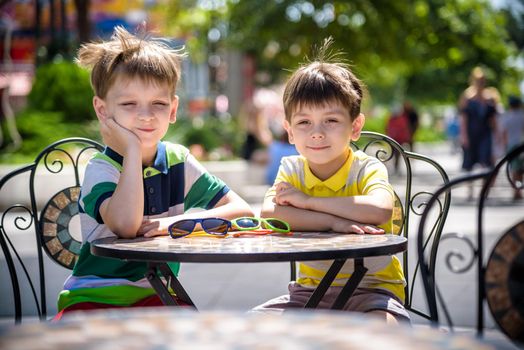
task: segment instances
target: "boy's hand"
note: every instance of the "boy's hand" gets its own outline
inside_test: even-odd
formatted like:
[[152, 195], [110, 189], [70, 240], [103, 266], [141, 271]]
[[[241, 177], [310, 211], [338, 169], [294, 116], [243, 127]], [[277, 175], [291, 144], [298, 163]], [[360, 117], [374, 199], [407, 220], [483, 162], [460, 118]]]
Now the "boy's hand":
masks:
[[281, 182], [276, 185], [275, 203], [279, 205], [287, 206], [287, 205], [302, 209], [307, 209], [306, 202], [310, 197], [299, 190], [287, 182]]
[[105, 144], [120, 154], [125, 155], [128, 150], [132, 149], [133, 151], [140, 150], [140, 140], [136, 134], [129, 130], [123, 127], [119, 124], [112, 118], [108, 118], [100, 122], [100, 130], [103, 140], [104, 144]]
[[157, 219], [144, 219], [141, 225], [138, 230], [137, 234], [138, 236], [151, 237], [163, 235], [168, 235], [168, 229], [169, 225], [173, 222], [173, 218], [159, 218]]
[[385, 232], [384, 230], [375, 226], [366, 224], [362, 224], [351, 220], [341, 218], [333, 221], [332, 230], [336, 232], [345, 233], [368, 234], [384, 234]]

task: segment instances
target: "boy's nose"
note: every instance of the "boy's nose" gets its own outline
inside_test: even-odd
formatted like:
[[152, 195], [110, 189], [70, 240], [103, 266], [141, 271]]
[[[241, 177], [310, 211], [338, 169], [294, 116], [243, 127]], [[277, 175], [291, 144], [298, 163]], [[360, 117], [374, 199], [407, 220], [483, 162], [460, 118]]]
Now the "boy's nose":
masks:
[[311, 137], [315, 139], [321, 139], [325, 137], [324, 131], [322, 127], [320, 126], [318, 126], [314, 128], [311, 133]]
[[153, 114], [150, 108], [145, 107], [147, 108], [141, 108], [139, 111], [138, 115], [139, 119], [146, 120], [153, 118]]

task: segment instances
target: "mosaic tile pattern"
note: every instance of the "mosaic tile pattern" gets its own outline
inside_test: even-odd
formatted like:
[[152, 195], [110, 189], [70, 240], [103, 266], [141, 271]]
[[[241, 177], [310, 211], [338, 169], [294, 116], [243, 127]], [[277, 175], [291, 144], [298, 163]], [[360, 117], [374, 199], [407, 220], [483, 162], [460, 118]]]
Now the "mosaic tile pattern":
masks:
[[[225, 238], [207, 237], [185, 237], [176, 239], [166, 236], [152, 238], [120, 239], [113, 238], [98, 240], [91, 244], [101, 248], [106, 248], [124, 253], [128, 251], [144, 253], [174, 253], [182, 262], [185, 254], [190, 255], [222, 254], [229, 255], [264, 254], [273, 255], [294, 253], [345, 252], [362, 250], [377, 249], [394, 249], [398, 252], [403, 251], [407, 240], [403, 237], [394, 235], [363, 235], [322, 232], [294, 232], [290, 234], [274, 234], [262, 236], [233, 237], [233, 233]], [[147, 261], [151, 255], [143, 254]], [[95, 255], [100, 253], [95, 251]]]
[[494, 348], [475, 339], [462, 335], [452, 335], [429, 328], [416, 330], [406, 326], [390, 327], [381, 321], [367, 318], [363, 315], [337, 312], [287, 312], [283, 315], [249, 314], [222, 312], [193, 312], [185, 310], [166, 308], [152, 308], [139, 310], [109, 310], [102, 313], [77, 313], [60, 322], [47, 322], [31, 324], [0, 330], [0, 349], [46, 350], [57, 349], [94, 350], [109, 349], [113, 350], [156, 349], [236, 349], [240, 350], [273, 349], [357, 349], [361, 350], [374, 349], [403, 350], [463, 349], [487, 350]]
[[524, 342], [524, 290], [522, 287], [524, 283], [524, 276], [522, 273], [524, 270], [524, 221], [522, 221], [503, 234], [493, 249], [487, 264], [485, 276], [486, 290], [486, 296], [490, 310], [494, 318], [502, 330], [511, 338]]
[[72, 236], [70, 231], [69, 224], [72, 218], [78, 214], [78, 201], [81, 187], [75, 186], [64, 189], [53, 196], [46, 205], [41, 213], [42, 239], [44, 248], [50, 257], [63, 266], [72, 270], [80, 252], [81, 243]]

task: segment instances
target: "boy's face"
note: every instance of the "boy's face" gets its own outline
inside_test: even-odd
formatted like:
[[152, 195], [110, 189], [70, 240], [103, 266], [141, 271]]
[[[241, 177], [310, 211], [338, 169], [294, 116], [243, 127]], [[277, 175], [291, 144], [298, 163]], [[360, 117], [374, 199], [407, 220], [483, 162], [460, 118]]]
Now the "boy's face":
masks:
[[158, 141], [164, 137], [170, 124], [176, 122], [176, 113], [178, 105], [178, 97], [172, 97], [168, 84], [149, 83], [139, 78], [131, 78], [118, 76], [113, 84], [109, 89], [104, 99], [95, 96], [94, 101], [95, 110], [99, 119], [113, 118], [120, 126], [133, 132], [140, 140], [141, 144], [144, 149], [156, 148]]
[[[298, 105], [292, 114], [289, 123], [286, 119], [284, 126], [288, 133], [290, 143], [295, 145], [299, 153], [307, 159], [313, 173], [333, 173], [341, 167], [347, 158], [350, 140], [356, 141], [359, 137], [364, 123], [364, 115], [360, 114], [354, 121], [351, 121], [349, 111], [338, 102], [329, 102], [321, 106]], [[316, 167], [320, 171], [314, 171]]]

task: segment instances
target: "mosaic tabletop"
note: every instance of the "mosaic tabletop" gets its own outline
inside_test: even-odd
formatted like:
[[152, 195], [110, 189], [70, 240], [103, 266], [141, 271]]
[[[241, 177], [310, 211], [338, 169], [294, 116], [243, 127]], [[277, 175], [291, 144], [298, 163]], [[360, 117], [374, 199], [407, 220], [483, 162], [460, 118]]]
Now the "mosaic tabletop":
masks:
[[320, 260], [324, 259], [353, 258], [395, 254], [407, 250], [407, 241], [405, 237], [390, 234], [380, 235], [364, 235], [323, 232], [294, 232], [290, 234], [275, 234], [260, 236], [247, 236], [235, 237], [229, 234], [226, 238], [204, 237], [186, 237], [174, 239], [168, 236], [128, 239], [106, 238], [94, 241], [91, 245], [92, 253], [99, 256], [111, 257], [123, 259], [149, 261], [210, 262], [246, 262], [253, 261], [260, 262], [300, 260]]
[[345, 312], [295, 311], [282, 314], [247, 314], [219, 311], [198, 312], [168, 308], [144, 308], [140, 310], [108, 310], [101, 313], [74, 313], [60, 322], [45, 322], [0, 328], [0, 349], [21, 350], [53, 350], [57, 349], [94, 350], [139, 350], [155, 349], [159, 350], [180, 349], [247, 349], [251, 350], [262, 349], [357, 349], [361, 350], [374, 349], [400, 350], [467, 349], [483, 350], [494, 349], [490, 345], [482, 343], [477, 339], [463, 335], [454, 335], [430, 328], [412, 328], [408, 326], [388, 326], [382, 321], [368, 318], [363, 315]]

